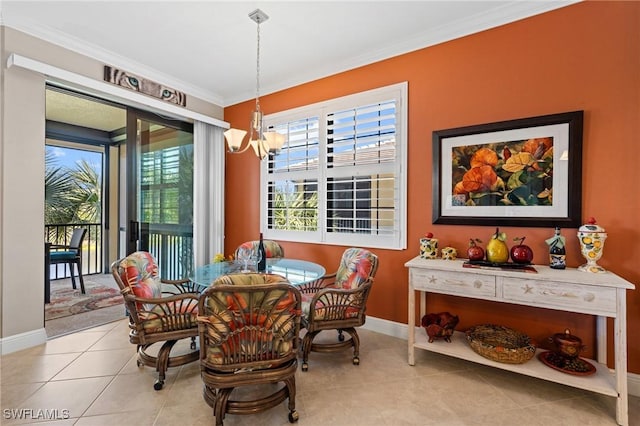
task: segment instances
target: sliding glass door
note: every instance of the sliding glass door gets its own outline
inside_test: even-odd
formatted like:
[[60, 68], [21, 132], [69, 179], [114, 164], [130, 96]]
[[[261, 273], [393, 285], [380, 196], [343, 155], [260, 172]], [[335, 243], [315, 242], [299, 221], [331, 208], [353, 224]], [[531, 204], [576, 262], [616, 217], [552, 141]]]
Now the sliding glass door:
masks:
[[129, 109], [127, 117], [126, 220], [126, 252], [130, 253], [137, 250], [149, 251], [157, 259], [162, 278], [175, 279], [187, 277], [193, 268], [193, 124], [167, 120], [150, 113]]

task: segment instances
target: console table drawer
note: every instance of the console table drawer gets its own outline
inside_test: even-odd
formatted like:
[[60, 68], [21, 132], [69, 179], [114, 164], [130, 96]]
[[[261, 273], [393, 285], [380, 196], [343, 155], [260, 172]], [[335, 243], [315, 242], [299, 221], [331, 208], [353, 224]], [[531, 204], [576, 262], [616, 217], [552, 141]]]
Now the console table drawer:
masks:
[[490, 298], [495, 298], [496, 294], [496, 280], [494, 276], [488, 276], [446, 271], [440, 271], [417, 269], [411, 269], [410, 272], [411, 285], [417, 290], [428, 290], [434, 292], [471, 297]]
[[504, 278], [503, 291], [503, 301], [514, 301], [524, 303], [533, 306], [541, 306], [554, 309], [562, 309], [579, 312], [610, 316], [615, 316], [616, 310], [616, 289], [612, 288], [557, 282], [538, 281], [529, 279]]

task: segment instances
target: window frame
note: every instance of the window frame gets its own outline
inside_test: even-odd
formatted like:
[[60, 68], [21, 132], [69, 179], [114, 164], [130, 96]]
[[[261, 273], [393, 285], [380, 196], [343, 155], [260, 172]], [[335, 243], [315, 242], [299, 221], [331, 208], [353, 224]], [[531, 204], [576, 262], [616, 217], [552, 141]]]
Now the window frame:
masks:
[[[264, 123], [267, 128], [281, 124], [318, 116], [318, 134], [320, 150], [318, 160], [318, 171], [306, 173], [316, 175], [318, 188], [318, 229], [314, 231], [297, 231], [268, 229], [269, 160], [261, 161], [260, 180], [260, 229], [266, 238], [277, 240], [334, 245], [359, 246], [400, 250], [406, 249], [407, 234], [407, 157], [408, 139], [407, 132], [408, 110], [408, 82], [403, 82], [349, 95], [264, 116]], [[395, 160], [392, 167], [395, 176], [394, 229], [391, 236], [385, 236], [356, 233], [327, 232], [327, 195], [326, 191], [328, 178], [327, 167], [327, 115], [348, 109], [360, 108], [372, 104], [386, 102], [394, 99], [396, 103], [395, 152]], [[364, 171], [369, 172], [372, 166], [365, 164], [360, 166], [357, 172]]]

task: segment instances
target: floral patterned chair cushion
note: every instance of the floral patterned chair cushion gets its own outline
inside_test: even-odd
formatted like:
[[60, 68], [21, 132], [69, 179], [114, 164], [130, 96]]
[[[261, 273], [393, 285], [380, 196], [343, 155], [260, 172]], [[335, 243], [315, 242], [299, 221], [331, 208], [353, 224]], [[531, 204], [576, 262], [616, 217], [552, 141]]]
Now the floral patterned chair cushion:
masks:
[[345, 289], [354, 289], [373, 275], [377, 266], [377, 256], [365, 249], [357, 248], [349, 248], [344, 252], [338, 269], [336, 273], [336, 278], [333, 287]]
[[[377, 268], [378, 260], [377, 256], [368, 250], [360, 248], [349, 248], [343, 253], [338, 270], [335, 274], [335, 280], [326, 287], [330, 288], [347, 289], [355, 289], [365, 282], [375, 274]], [[304, 317], [308, 319], [310, 312], [310, 303], [316, 293], [302, 293], [302, 308]], [[360, 309], [360, 305], [357, 300], [352, 300], [353, 304], [345, 309], [345, 318], [356, 317], [359, 313]], [[315, 318], [319, 320], [324, 319], [325, 310], [320, 306], [316, 306]]]
[[[200, 315], [197, 320], [206, 327], [201, 328], [201, 359], [210, 365], [220, 366], [229, 364], [234, 359], [236, 364], [239, 359], [231, 354], [252, 353], [255, 361], [266, 361], [251, 366], [255, 369], [267, 368], [271, 366], [268, 361], [273, 358], [279, 358], [292, 353], [296, 338], [292, 335], [299, 326], [300, 309], [298, 292], [284, 277], [274, 274], [244, 273], [226, 275], [218, 278], [212, 284], [200, 297], [199, 305]], [[232, 289], [228, 286], [247, 287], [247, 291]], [[275, 289], [269, 289], [269, 284], [285, 286]], [[251, 362], [253, 357], [247, 357], [245, 362]], [[260, 291], [260, 286], [264, 286], [264, 291]]]
[[[275, 241], [271, 240], [263, 240], [263, 244], [265, 249], [265, 253], [267, 258], [280, 258], [284, 257], [284, 250], [280, 244]], [[248, 241], [241, 244], [236, 250], [235, 255], [234, 253], [235, 258], [238, 258], [238, 250], [242, 247], [250, 248], [255, 251], [258, 247], [259, 241]]]
[[[151, 299], [163, 299], [163, 285], [158, 271], [158, 267], [155, 259], [149, 252], [137, 251], [126, 257], [120, 264], [120, 276], [123, 282], [136, 297]], [[152, 333], [166, 331], [165, 318], [186, 315], [197, 316], [197, 309], [193, 300], [162, 304], [146, 303], [137, 303], [138, 317], [142, 322], [145, 332]]]
[[162, 297], [162, 284], [159, 276], [157, 263], [155, 259], [150, 253], [143, 251], [139, 251], [131, 254], [124, 259], [120, 264], [120, 275], [122, 280], [136, 297], [147, 298], [158, 298]]

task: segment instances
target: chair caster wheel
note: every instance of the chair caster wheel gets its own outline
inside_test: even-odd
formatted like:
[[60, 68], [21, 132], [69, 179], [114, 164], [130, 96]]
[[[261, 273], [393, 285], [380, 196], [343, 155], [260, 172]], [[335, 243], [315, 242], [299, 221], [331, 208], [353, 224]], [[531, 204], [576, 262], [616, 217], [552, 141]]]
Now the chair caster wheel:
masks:
[[353, 360], [353, 365], [359, 365], [360, 363], [360, 361], [358, 357], [354, 357]]
[[306, 363], [302, 363], [301, 369], [303, 372], [307, 372], [308, 370], [308, 364]]
[[342, 342], [346, 339], [345, 338], [343, 334], [339, 334], [338, 339], [341, 343]]
[[159, 380], [155, 382], [153, 388], [154, 386], [154, 390], [158, 391], [162, 389], [164, 384], [164, 382]]
[[191, 350], [195, 350], [196, 348], [196, 344], [195, 342], [191, 342], [190, 347]]
[[298, 421], [299, 419], [299, 415], [297, 411], [293, 411], [289, 413], [288, 418], [290, 423], [294, 423]]
[[136, 364], [138, 368], [142, 366], [143, 364], [140, 360], [136, 360]]

